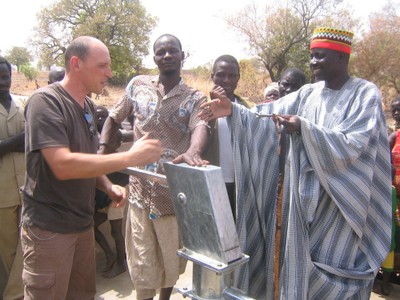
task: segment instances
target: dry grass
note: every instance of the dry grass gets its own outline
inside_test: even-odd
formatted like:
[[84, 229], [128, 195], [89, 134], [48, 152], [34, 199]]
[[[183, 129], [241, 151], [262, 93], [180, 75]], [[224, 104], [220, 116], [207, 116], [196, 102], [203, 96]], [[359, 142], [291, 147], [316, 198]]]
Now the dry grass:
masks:
[[210, 78], [207, 78], [207, 79], [194, 76], [190, 74], [184, 74], [183, 77], [184, 81], [187, 85], [195, 88], [201, 91], [206, 95], [208, 96], [210, 91], [213, 87], [213, 83]]
[[[17, 95], [30, 96], [38, 87], [42, 87], [48, 85], [48, 72], [42, 71], [39, 75], [36, 81], [28, 81], [22, 73], [18, 73], [15, 71], [12, 75], [12, 81], [11, 92]], [[94, 94], [92, 98], [97, 105], [102, 105], [108, 108], [112, 108], [117, 101], [123, 96], [124, 91], [124, 87], [119, 87], [107, 86], [106, 89], [109, 95], [99, 95], [97, 98]], [[185, 74], [184, 77], [185, 83], [198, 89], [205, 93], [207, 95], [213, 86], [212, 81], [195, 77], [190, 75]]]
[[[15, 71], [12, 75], [12, 81], [11, 92], [17, 95], [30, 96], [38, 87], [42, 87], [48, 85], [48, 72], [40, 72], [36, 82], [34, 81], [28, 81], [22, 73], [18, 73]], [[105, 89], [107, 89], [108, 95], [99, 95], [98, 100], [94, 94], [93, 96], [94, 102], [98, 105], [102, 105], [108, 108], [112, 108], [113, 106], [122, 96], [124, 92], [124, 88], [121, 88], [109, 86]]]
[[[35, 81], [28, 81], [22, 73], [18, 73], [13, 71], [12, 81], [11, 92], [17, 95], [30, 96], [37, 88]], [[107, 86], [108, 96], [100, 95], [98, 99], [94, 96], [93, 97], [94, 102], [98, 105], [102, 105], [108, 108], [112, 108], [117, 101], [121, 98], [124, 92], [124, 87], [117, 87]], [[183, 76], [186, 84], [196, 88], [208, 95], [213, 86], [212, 81], [208, 78], [197, 77], [190, 74], [185, 73]], [[40, 72], [40, 73], [37, 79], [37, 83], [39, 87], [47, 86], [48, 76], [48, 72]], [[390, 105], [386, 105], [385, 108], [386, 108], [385, 113], [387, 119], [388, 125], [394, 125], [394, 122], [391, 116]], [[238, 90], [246, 90], [240, 85], [244, 83], [239, 82]], [[244, 96], [243, 92], [239, 95]]]

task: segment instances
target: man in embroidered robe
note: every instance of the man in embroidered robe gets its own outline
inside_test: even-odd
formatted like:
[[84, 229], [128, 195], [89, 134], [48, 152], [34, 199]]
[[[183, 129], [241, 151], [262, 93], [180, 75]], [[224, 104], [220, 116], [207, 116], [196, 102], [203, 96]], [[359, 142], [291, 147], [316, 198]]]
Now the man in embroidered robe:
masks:
[[[381, 103], [381, 96], [377, 87], [366, 80], [349, 77], [348, 64], [353, 33], [347, 31], [328, 28], [317, 28], [313, 34], [310, 49], [311, 57], [310, 66], [317, 83], [307, 85], [279, 100], [261, 105], [249, 110], [228, 100], [222, 92], [215, 91], [217, 99], [202, 105], [201, 117], [207, 121], [224, 116], [230, 116], [227, 121], [231, 124], [236, 177], [238, 186], [236, 224], [242, 251], [250, 255], [250, 262], [236, 274], [236, 285], [258, 299], [274, 299], [274, 277], [279, 276], [279, 287], [277, 292], [279, 299], [369, 299], [374, 278], [389, 249], [391, 227], [391, 192], [390, 161], [386, 125]], [[285, 164], [279, 256], [279, 274], [274, 274], [274, 264], [278, 175], [279, 171], [279, 136], [286, 141]], [[276, 125], [285, 131], [281, 135]]]

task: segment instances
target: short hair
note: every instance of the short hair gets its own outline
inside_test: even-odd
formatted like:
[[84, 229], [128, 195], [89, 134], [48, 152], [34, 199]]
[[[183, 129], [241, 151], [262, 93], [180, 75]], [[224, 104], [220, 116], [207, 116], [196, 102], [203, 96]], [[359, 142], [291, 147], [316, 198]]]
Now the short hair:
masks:
[[181, 51], [182, 51], [182, 45], [179, 39], [175, 36], [171, 34], [164, 34], [160, 36], [155, 40], [155, 41], [153, 45], [153, 53], [155, 53], [155, 46], [158, 41], [162, 38], [164, 37], [171, 38], [177, 41], [178, 44]]
[[9, 63], [7, 59], [2, 56], [0, 56], [0, 64], [5, 64], [7, 68], [9, 71], [10, 77], [12, 73], [12, 68], [10, 63]]
[[398, 97], [396, 98], [391, 101], [391, 105], [395, 104], [396, 103], [400, 103], [400, 97]]
[[96, 110], [104, 111], [107, 112], [108, 115], [108, 110], [105, 106], [101, 105], [97, 105], [96, 108]]
[[293, 67], [292, 68], [288, 68], [284, 70], [285, 71], [281, 74], [281, 78], [290, 74], [293, 74], [298, 80], [301, 85], [301, 86], [305, 84], [307, 80], [306, 75], [303, 71], [297, 68]]
[[55, 66], [51, 68], [49, 72], [48, 79], [49, 79], [48, 82], [50, 84], [52, 83], [61, 81], [63, 79], [65, 75], [65, 67]]
[[69, 70], [69, 62], [73, 55], [77, 57], [83, 61], [86, 59], [89, 53], [90, 44], [91, 44], [94, 38], [87, 36], [82, 36], [73, 40], [67, 48], [65, 54], [65, 67], [68, 72]]
[[213, 73], [215, 69], [217, 63], [222, 62], [232, 63], [232, 64], [236, 65], [240, 74], [240, 66], [238, 61], [234, 56], [226, 54], [227, 55], [222, 55], [217, 58], [214, 62], [213, 67]]

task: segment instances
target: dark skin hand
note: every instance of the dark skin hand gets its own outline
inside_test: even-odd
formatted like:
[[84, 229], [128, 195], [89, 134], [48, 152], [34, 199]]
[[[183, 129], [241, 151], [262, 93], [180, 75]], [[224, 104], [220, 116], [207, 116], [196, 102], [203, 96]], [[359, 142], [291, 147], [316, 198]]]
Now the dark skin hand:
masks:
[[210, 92], [210, 95], [211, 99], [217, 99], [221, 96], [227, 96], [226, 92], [223, 87], [217, 85], [216, 84]]
[[113, 153], [120, 147], [121, 143], [121, 138], [119, 130], [120, 126], [120, 125], [115, 122], [111, 117], [107, 117], [102, 129], [100, 142], [106, 142], [106, 145], [100, 145], [100, 147], [98, 151], [99, 154], [108, 154]]
[[[232, 105], [231, 101], [227, 97], [221, 87], [215, 87], [210, 93], [212, 100], [201, 105], [202, 111], [197, 115], [202, 119], [206, 121], [210, 121], [216, 119], [220, 117], [230, 116], [232, 113]], [[270, 118], [277, 124], [277, 128], [281, 125], [285, 127], [288, 134], [300, 132], [301, 128], [301, 122], [299, 117], [295, 115], [281, 115], [275, 114]]]
[[7, 154], [11, 152], [24, 152], [24, 139], [25, 135], [23, 131], [22, 133], [4, 140], [0, 143], [0, 157], [2, 157]]
[[[192, 135], [190, 148], [184, 153], [176, 157], [172, 162], [175, 163], [181, 163], [185, 162], [192, 166], [201, 166], [209, 163], [208, 161], [201, 159], [200, 154], [204, 151], [206, 144], [208, 134], [207, 130], [205, 126], [197, 126]], [[118, 133], [119, 125], [112, 118], [108, 117], [104, 125], [101, 136], [103, 140], [107, 142], [107, 146], [102, 145], [97, 153], [101, 154], [105, 154], [114, 152], [119, 145], [116, 141], [118, 139], [111, 137], [116, 137]], [[133, 137], [133, 131], [132, 133], [132, 139]]]
[[202, 159], [200, 155], [203, 153], [207, 144], [208, 135], [208, 131], [206, 126], [201, 125], [196, 127], [192, 134], [191, 139], [190, 147], [186, 152], [176, 157], [172, 162], [176, 164], [181, 163], [186, 163], [192, 166], [201, 166], [209, 164], [209, 161]]
[[295, 133], [299, 133], [301, 129], [301, 123], [300, 118], [296, 115], [274, 115], [270, 118], [277, 124], [284, 126], [287, 134]]

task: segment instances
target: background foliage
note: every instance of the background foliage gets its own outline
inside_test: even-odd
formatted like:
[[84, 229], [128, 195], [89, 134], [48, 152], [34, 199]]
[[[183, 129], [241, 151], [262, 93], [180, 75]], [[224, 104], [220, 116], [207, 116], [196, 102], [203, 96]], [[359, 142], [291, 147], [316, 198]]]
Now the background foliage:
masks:
[[125, 83], [127, 79], [137, 73], [142, 64], [142, 58], [149, 53], [149, 37], [151, 32], [156, 24], [156, 19], [147, 13], [139, 0], [57, 0], [51, 6], [42, 10], [38, 16], [38, 24], [36, 28], [36, 33], [32, 40], [32, 44], [39, 55], [41, 64], [49, 69], [52, 64], [64, 65], [62, 58], [68, 44], [75, 38], [82, 35], [89, 35], [97, 38], [104, 42], [109, 48], [111, 57], [113, 63], [114, 83]]
[[[273, 81], [278, 81], [282, 72], [289, 67], [298, 67], [309, 75], [309, 41], [314, 28], [321, 25], [338, 27], [355, 31], [350, 65], [351, 75], [364, 78], [373, 82], [379, 86], [383, 93], [386, 105], [400, 93], [400, 18], [397, 7], [400, 1], [389, 0], [383, 9], [371, 15], [366, 26], [354, 17], [354, 12], [341, 0], [272, 0], [261, 6], [254, 3], [244, 7], [239, 13], [225, 17], [225, 22], [249, 48], [253, 58], [240, 61], [241, 71], [241, 78], [237, 93], [256, 102], [262, 99], [262, 94], [266, 85]], [[157, 69], [145, 70], [142, 66], [143, 59], [151, 50], [149, 43], [150, 34], [157, 24], [157, 19], [149, 14], [139, 0], [55, 0], [53, 4], [43, 9], [37, 16], [37, 23], [30, 47], [14, 47], [6, 55], [10, 62], [16, 66], [19, 73], [21, 66], [27, 66], [35, 58], [39, 59], [38, 68], [48, 70], [52, 64], [64, 65], [62, 60], [66, 47], [73, 38], [82, 35], [89, 35], [99, 38], [109, 47], [113, 65], [113, 85], [124, 86], [131, 77], [139, 73], [157, 74]], [[184, 69], [184, 78], [192, 85], [200, 89], [207, 94], [212, 85], [210, 78], [211, 63], [188, 70]], [[25, 67], [25, 73], [33, 79], [36, 75]]]

